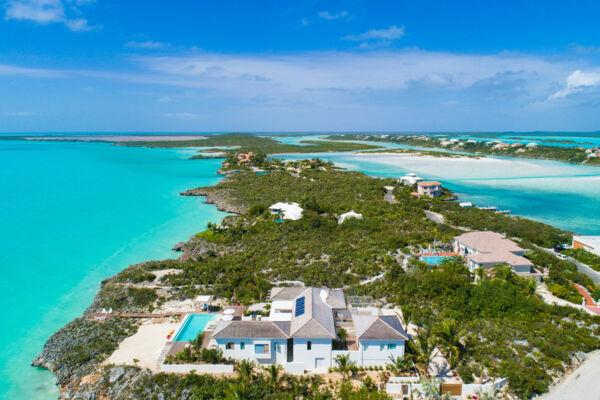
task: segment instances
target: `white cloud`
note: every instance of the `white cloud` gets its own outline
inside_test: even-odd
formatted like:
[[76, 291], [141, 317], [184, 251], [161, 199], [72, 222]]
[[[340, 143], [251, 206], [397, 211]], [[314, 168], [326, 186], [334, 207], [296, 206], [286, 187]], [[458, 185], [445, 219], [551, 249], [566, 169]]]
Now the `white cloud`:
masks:
[[163, 103], [168, 103], [173, 101], [172, 97], [168, 95], [164, 96], [163, 96], [158, 99], [158, 102]]
[[0, 76], [9, 76], [42, 78], [61, 77], [65, 74], [61, 71], [44, 69], [30, 68], [4, 64], [0, 64]]
[[372, 29], [360, 34], [353, 35], [349, 35], [342, 37], [343, 40], [360, 41], [361, 42], [361, 47], [373, 47], [373, 45], [379, 45], [388, 44], [395, 40], [402, 38], [405, 34], [405, 29], [403, 26], [399, 27], [393, 25], [385, 29]]
[[[79, 17], [72, 17], [68, 14], [74, 13], [79, 14], [78, 6], [91, 3], [94, 0], [9, 0], [5, 5], [6, 12], [5, 15], [5, 20], [31, 21], [39, 24], [46, 25], [50, 23], [62, 23], [70, 29], [76, 32], [93, 30], [98, 26], [91, 27], [88, 23], [87, 19]], [[65, 6], [69, 3], [69, 7]]]
[[344, 10], [336, 13], [331, 13], [328, 11], [322, 11], [317, 14], [319, 18], [327, 20], [346, 19], [349, 15], [348, 11]]
[[565, 98], [574, 94], [580, 93], [592, 88], [600, 87], [600, 73], [594, 72], [582, 72], [581, 70], [577, 69], [567, 77], [567, 84], [565, 88], [560, 90], [549, 96], [548, 100], [553, 100]]
[[170, 45], [167, 43], [163, 43], [149, 40], [149, 41], [140, 42], [136, 42], [132, 41], [125, 43], [125, 47], [144, 49], [156, 49], [165, 47]]

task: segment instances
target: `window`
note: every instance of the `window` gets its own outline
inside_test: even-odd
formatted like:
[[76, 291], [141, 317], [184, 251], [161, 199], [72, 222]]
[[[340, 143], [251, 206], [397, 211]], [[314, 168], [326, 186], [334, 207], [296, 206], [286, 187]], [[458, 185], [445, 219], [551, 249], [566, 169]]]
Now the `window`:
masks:
[[240, 342], [240, 350], [245, 350], [245, 342]]
[[385, 344], [380, 344], [380, 351], [384, 351], [385, 349]]
[[264, 344], [255, 344], [255, 354], [268, 354], [268, 345]]
[[396, 348], [396, 344], [388, 344], [387, 347], [388, 350], [395, 350]]
[[312, 348], [312, 343], [311, 341], [307, 341], [307, 350], [311, 350]]
[[232, 342], [226, 342], [225, 346], [226, 350], [233, 350], [234, 348], [234, 343]]
[[408, 395], [409, 393], [409, 389], [407, 384], [402, 384], [401, 388], [402, 394], [403, 395]]
[[275, 352], [279, 352], [280, 350], [280, 343], [278, 342], [273, 342], [273, 349]]
[[364, 351], [368, 350], [368, 346], [369, 347], [367, 343], [364, 343], [363, 346]]

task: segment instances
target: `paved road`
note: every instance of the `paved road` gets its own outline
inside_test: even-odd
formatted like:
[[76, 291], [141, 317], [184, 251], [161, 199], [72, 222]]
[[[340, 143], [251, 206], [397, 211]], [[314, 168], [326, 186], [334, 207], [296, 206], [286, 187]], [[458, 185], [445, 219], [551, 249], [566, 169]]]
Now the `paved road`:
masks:
[[384, 196], [384, 200], [391, 204], [395, 204], [399, 202], [396, 200], [394, 195], [393, 192], [394, 187], [392, 186], [385, 186], [385, 187], [387, 191], [385, 195]]
[[425, 211], [426, 215], [427, 218], [435, 223], [442, 224], [446, 223], [445, 222], [444, 217], [440, 214], [430, 211]]
[[[595, 284], [600, 284], [600, 274], [592, 269], [586, 265], [576, 260], [571, 257], [567, 257], [567, 261], [568, 261], [576, 265], [578, 271], [590, 277]], [[538, 247], [539, 248], [547, 253], [555, 255], [555, 252], [551, 249], [544, 248]]]

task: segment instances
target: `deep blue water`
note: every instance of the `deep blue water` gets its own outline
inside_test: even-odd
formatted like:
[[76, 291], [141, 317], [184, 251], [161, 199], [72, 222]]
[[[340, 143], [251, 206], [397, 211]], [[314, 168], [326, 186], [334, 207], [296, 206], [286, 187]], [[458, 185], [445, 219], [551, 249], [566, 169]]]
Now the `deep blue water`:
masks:
[[100, 144], [0, 141], [0, 303], [2, 307], [0, 398], [5, 399], [48, 399], [58, 397], [52, 373], [28, 366], [51, 333], [82, 313], [90, 303], [101, 281], [132, 263], [176, 256], [170, 249], [174, 244], [205, 228], [207, 222], [219, 220], [225, 215], [199, 198], [177, 196], [182, 190], [217, 183], [220, 177], [216, 173], [221, 160], [188, 160], [190, 150], [169, 150], [119, 147]]

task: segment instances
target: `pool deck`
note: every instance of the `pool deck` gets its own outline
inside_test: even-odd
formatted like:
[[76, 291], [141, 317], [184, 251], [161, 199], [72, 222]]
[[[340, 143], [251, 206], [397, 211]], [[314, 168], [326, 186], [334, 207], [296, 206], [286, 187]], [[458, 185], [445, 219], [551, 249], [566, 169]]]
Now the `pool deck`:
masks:
[[420, 257], [451, 257], [456, 256], [461, 254], [457, 252], [439, 252], [437, 253], [430, 254], [422, 253], [418, 253], [417, 256]]

